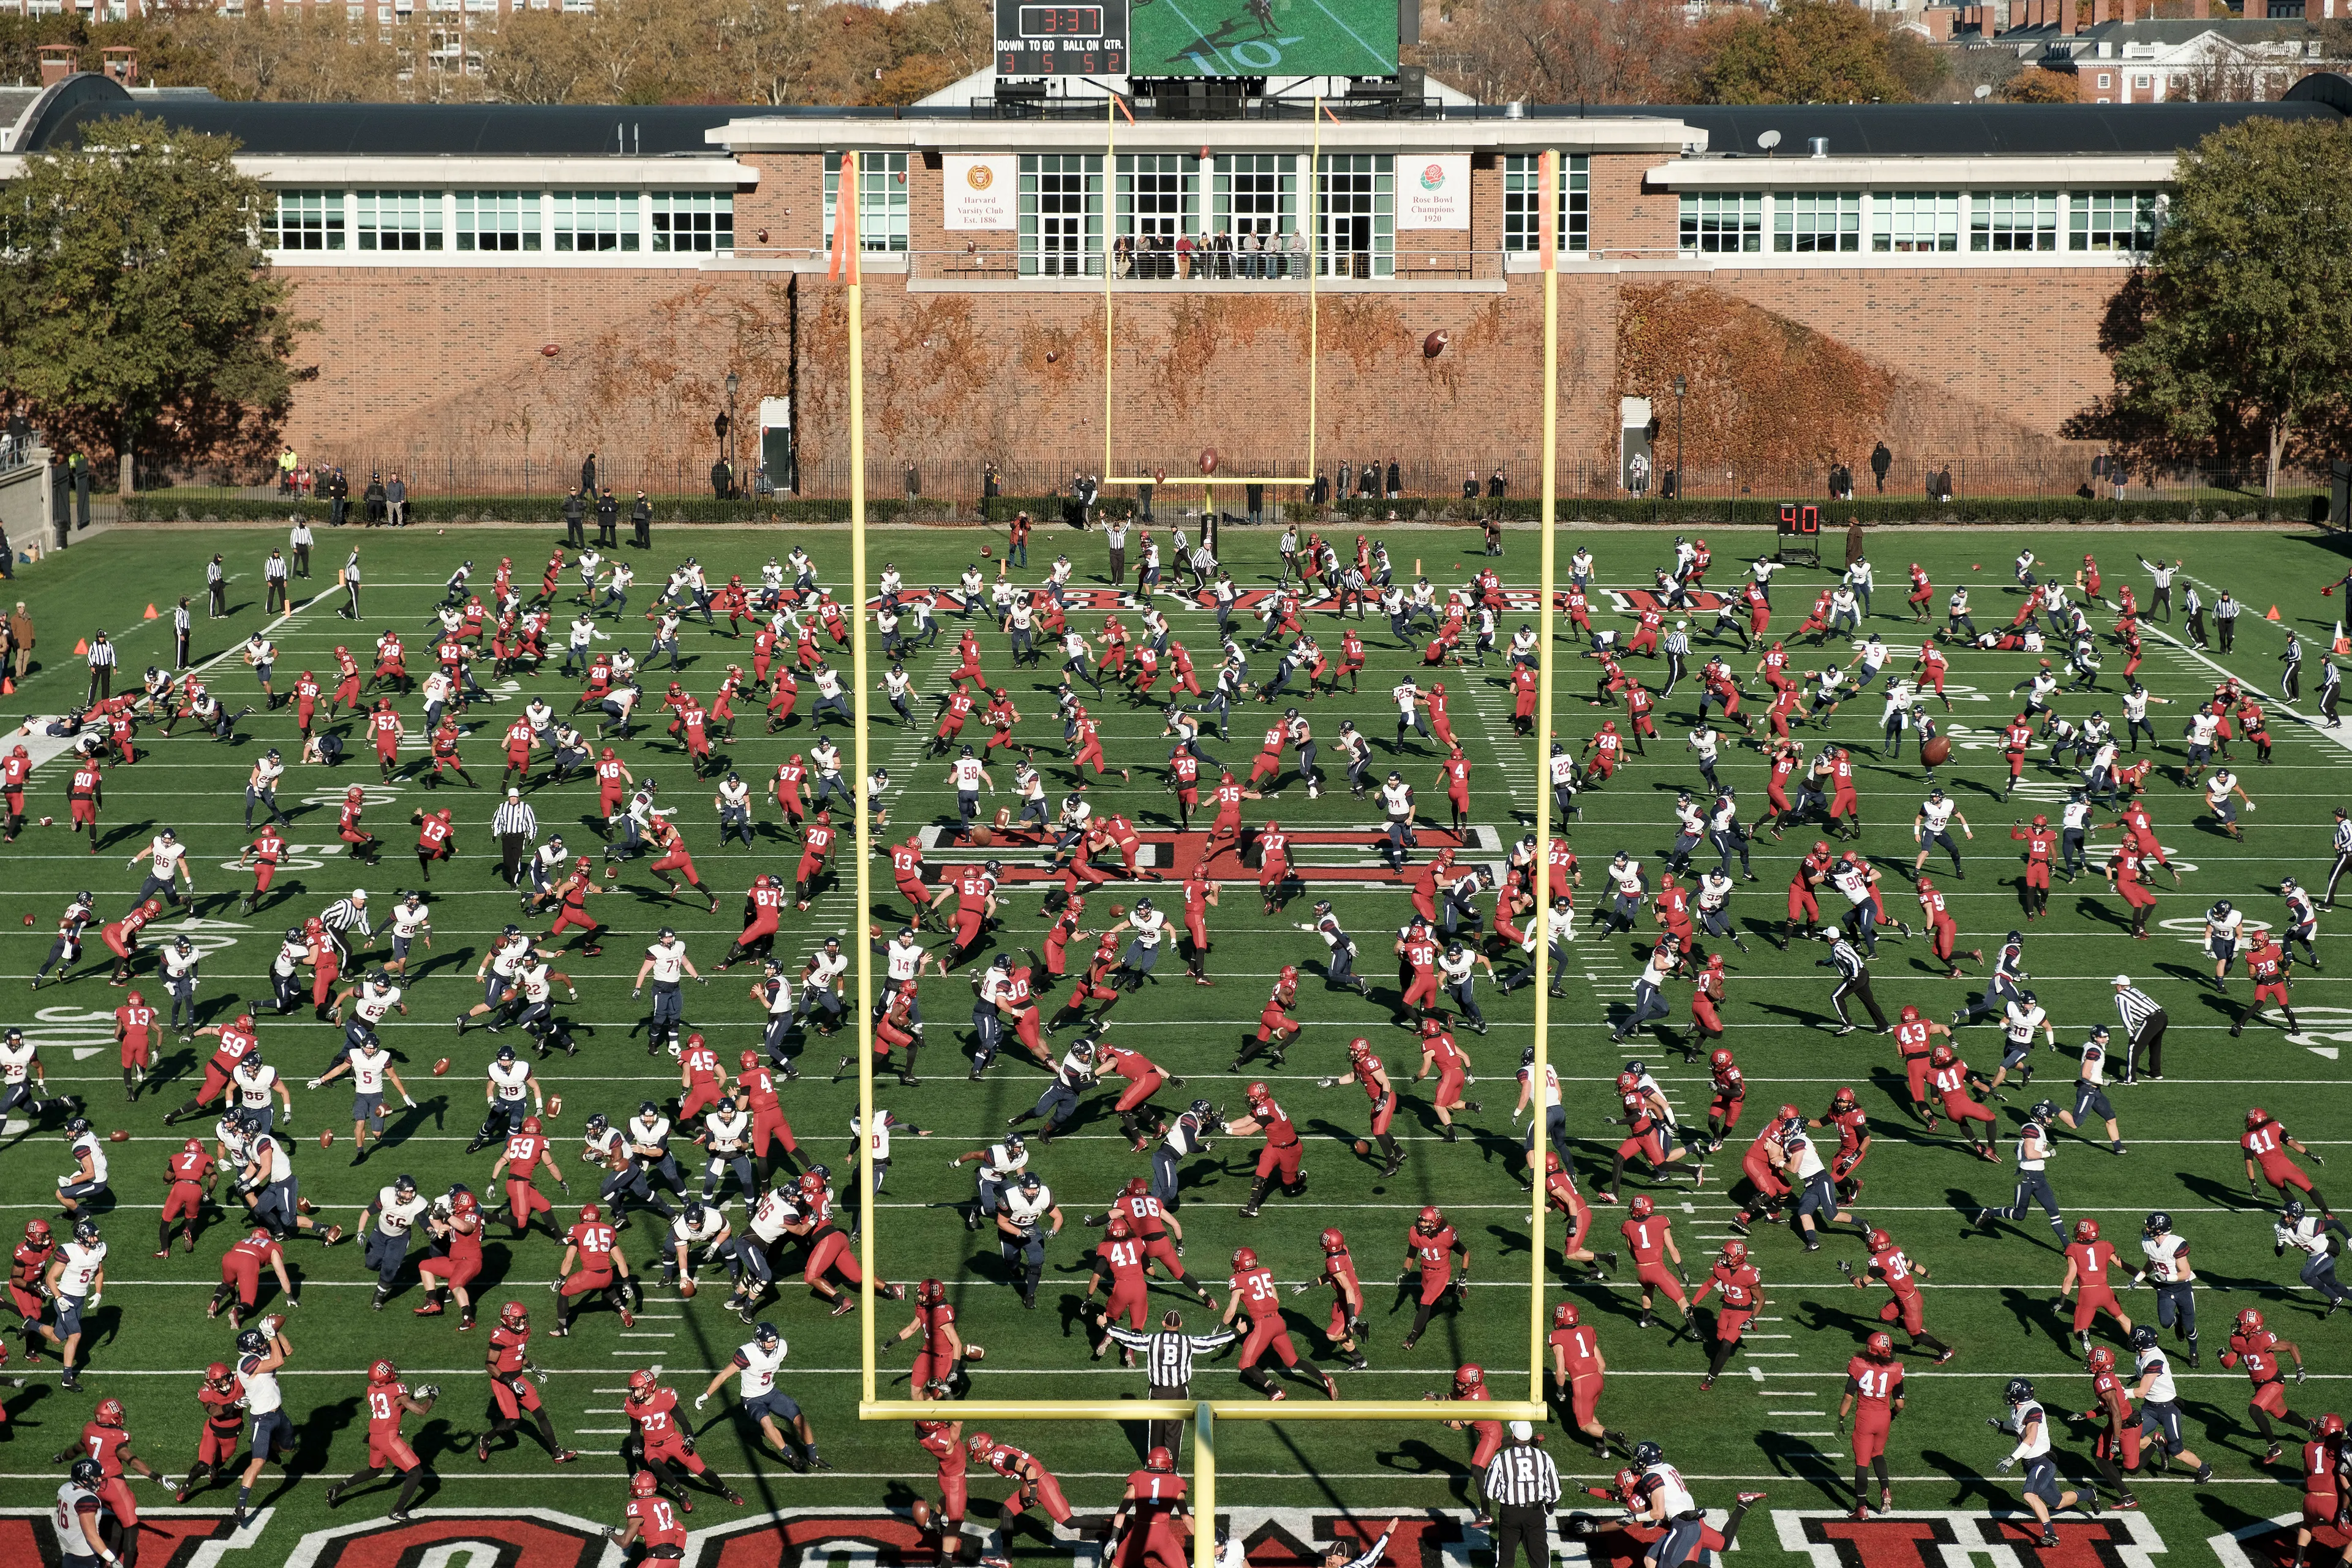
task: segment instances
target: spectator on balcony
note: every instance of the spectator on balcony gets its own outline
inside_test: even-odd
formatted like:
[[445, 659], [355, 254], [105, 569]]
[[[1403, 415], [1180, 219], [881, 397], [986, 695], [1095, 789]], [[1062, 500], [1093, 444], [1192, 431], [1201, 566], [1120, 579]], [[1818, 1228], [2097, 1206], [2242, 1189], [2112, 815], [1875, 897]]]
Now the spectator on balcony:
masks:
[[1303, 279], [1307, 275], [1307, 237], [1303, 230], [1293, 230], [1286, 237], [1287, 258], [1285, 275]]
[[1113, 249], [1114, 276], [1124, 279], [1130, 277], [1133, 271], [1133, 241], [1130, 236], [1122, 233], [1115, 239]]
[[1192, 278], [1195, 247], [1192, 237], [1188, 234], [1179, 234], [1174, 243], [1174, 247], [1178, 278], [1188, 280]]

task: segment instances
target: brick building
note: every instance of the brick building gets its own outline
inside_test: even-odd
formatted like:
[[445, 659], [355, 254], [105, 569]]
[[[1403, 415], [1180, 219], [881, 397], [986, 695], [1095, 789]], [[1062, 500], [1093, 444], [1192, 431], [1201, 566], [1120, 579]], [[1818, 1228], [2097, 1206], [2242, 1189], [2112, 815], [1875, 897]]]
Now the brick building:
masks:
[[[2289, 103], [1559, 110], [1462, 107], [1319, 121], [1296, 110], [1228, 120], [999, 117], [970, 107], [840, 111], [228, 103], [176, 94], [139, 104], [180, 126], [233, 135], [274, 198], [260, 239], [317, 324], [290, 433], [299, 448], [362, 464], [530, 457], [560, 474], [590, 447], [707, 466], [732, 374], [738, 422], [790, 423], [804, 476], [843, 456], [845, 294], [824, 276], [843, 149], [859, 152], [871, 463], [892, 481], [909, 464], [948, 489], [981, 463], [1101, 466], [1106, 271], [1113, 307], [1115, 463], [1175, 465], [1208, 445], [1256, 463], [1305, 462], [1309, 287], [1318, 343], [1317, 458], [1486, 466], [1533, 461], [1538, 382], [1538, 154], [1559, 152], [1564, 458], [1609, 468], [1628, 409], [1681, 427], [1693, 475], [1724, 478], [1862, 458], [1884, 437], [1906, 463], [1954, 456], [2071, 458], [2058, 434], [2109, 382], [2096, 342], [2103, 310], [2158, 231], [2176, 156], [2209, 131], [2249, 116], [2337, 118], [2318, 94]], [[78, 126], [135, 102], [117, 83], [89, 74], [56, 85], [19, 112], [0, 163], [71, 142]]]

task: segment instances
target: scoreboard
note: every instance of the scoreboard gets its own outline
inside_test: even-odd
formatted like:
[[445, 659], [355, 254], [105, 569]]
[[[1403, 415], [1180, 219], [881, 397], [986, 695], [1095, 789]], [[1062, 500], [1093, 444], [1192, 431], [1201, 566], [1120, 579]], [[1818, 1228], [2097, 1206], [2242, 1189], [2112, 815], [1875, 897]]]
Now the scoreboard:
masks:
[[1045, 4], [1033, 0], [995, 0], [996, 69], [999, 77], [1010, 79], [1063, 75], [1124, 75], [1129, 71], [1129, 0], [1088, 0], [1084, 4]]

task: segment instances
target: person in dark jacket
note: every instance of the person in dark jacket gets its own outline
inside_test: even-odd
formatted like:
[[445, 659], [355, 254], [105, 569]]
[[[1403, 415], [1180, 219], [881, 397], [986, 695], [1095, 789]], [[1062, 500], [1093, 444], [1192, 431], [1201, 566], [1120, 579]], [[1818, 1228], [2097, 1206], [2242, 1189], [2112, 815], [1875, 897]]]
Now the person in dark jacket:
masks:
[[330, 525], [335, 527], [342, 526], [347, 519], [349, 490], [348, 479], [338, 466], [332, 468], [325, 488], [330, 505]]
[[1886, 479], [1891, 469], [1893, 459], [1891, 452], [1881, 440], [1875, 444], [1869, 459], [1869, 465], [1874, 475], [1876, 489], [1880, 493], [1884, 493]]
[[635, 546], [641, 549], [650, 549], [650, 531], [654, 511], [646, 494], [641, 489], [636, 492], [631, 513]]
[[373, 474], [362, 497], [365, 526], [373, 528], [383, 524], [387, 514], [386, 490], [380, 474]]
[[617, 547], [618, 501], [608, 487], [598, 495], [596, 506], [597, 530], [597, 545], [604, 547]]
[[597, 464], [597, 454], [592, 451], [583, 458], [579, 478], [579, 489], [584, 496], [593, 497], [599, 493]]
[[580, 489], [576, 487], [567, 496], [562, 504], [562, 514], [564, 520], [568, 546], [577, 549], [583, 546], [584, 520], [587, 512], [587, 504]]

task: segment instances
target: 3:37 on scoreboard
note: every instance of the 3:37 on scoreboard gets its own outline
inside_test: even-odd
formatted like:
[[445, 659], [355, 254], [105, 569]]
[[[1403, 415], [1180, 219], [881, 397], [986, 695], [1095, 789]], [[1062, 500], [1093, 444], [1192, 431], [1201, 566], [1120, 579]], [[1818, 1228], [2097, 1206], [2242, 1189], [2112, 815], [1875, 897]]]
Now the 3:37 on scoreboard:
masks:
[[1125, 74], [1129, 67], [1129, 0], [1086, 0], [1080, 4], [1050, 4], [1036, 0], [995, 0], [997, 74], [1005, 78]]

